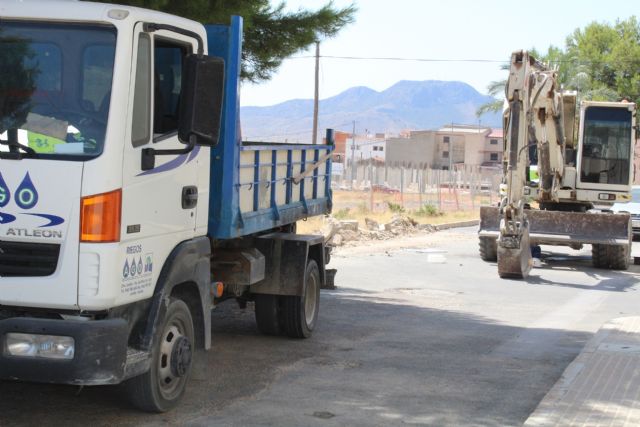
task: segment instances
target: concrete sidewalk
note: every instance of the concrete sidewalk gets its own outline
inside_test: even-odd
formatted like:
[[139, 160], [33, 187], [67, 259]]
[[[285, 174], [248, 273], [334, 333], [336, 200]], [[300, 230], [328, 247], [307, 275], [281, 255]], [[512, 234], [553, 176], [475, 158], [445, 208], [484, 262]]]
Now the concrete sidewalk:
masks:
[[640, 316], [615, 319], [603, 326], [587, 344], [584, 349], [567, 368], [562, 376], [526, 421], [524, 426], [640, 426]]

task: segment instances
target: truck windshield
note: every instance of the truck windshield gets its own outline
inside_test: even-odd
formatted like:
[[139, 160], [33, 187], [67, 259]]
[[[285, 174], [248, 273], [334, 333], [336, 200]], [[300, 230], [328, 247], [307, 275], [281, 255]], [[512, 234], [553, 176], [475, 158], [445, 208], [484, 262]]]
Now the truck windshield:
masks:
[[72, 24], [33, 23], [13, 21], [0, 21], [0, 144], [0, 157], [6, 156], [8, 152], [23, 151], [23, 156], [37, 158], [83, 160], [97, 156], [102, 152], [109, 109], [115, 52], [116, 29], [108, 26]]
[[632, 113], [628, 109], [602, 106], [591, 106], [586, 109], [585, 114], [582, 156], [581, 181], [591, 183], [628, 185], [629, 181], [632, 125]]

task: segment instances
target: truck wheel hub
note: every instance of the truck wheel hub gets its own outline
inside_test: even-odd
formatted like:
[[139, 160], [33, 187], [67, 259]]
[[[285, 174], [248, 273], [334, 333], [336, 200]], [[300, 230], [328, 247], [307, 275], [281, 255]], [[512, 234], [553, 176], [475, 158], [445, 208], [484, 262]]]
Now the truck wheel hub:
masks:
[[184, 377], [188, 371], [192, 361], [192, 353], [191, 344], [186, 336], [179, 336], [173, 346], [171, 357], [171, 373], [176, 377]]

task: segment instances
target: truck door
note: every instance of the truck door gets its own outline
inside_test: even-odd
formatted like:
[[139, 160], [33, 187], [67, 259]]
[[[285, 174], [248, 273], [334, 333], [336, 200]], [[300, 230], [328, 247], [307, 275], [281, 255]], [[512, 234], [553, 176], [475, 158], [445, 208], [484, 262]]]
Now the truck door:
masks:
[[[188, 154], [155, 156], [155, 168], [142, 170], [142, 152], [146, 147], [159, 150], [184, 148], [177, 135], [182, 66], [184, 57], [196, 50], [196, 41], [190, 38], [165, 31], [143, 32], [141, 23], [136, 26], [134, 41], [127, 133], [124, 152], [122, 207], [122, 219], [123, 231], [121, 253], [122, 275], [122, 295], [124, 299], [139, 299], [150, 295], [166, 257], [178, 243], [194, 237], [195, 230], [197, 202], [192, 195], [197, 193], [197, 169], [199, 146]], [[138, 280], [145, 275], [153, 280]]]

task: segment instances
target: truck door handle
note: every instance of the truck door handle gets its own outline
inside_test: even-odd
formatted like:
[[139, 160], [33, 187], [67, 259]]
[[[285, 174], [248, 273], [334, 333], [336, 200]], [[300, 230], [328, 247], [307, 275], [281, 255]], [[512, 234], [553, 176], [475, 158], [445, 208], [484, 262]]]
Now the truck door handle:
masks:
[[196, 207], [198, 199], [198, 190], [196, 186], [185, 186], [182, 190], [182, 209], [191, 209]]

